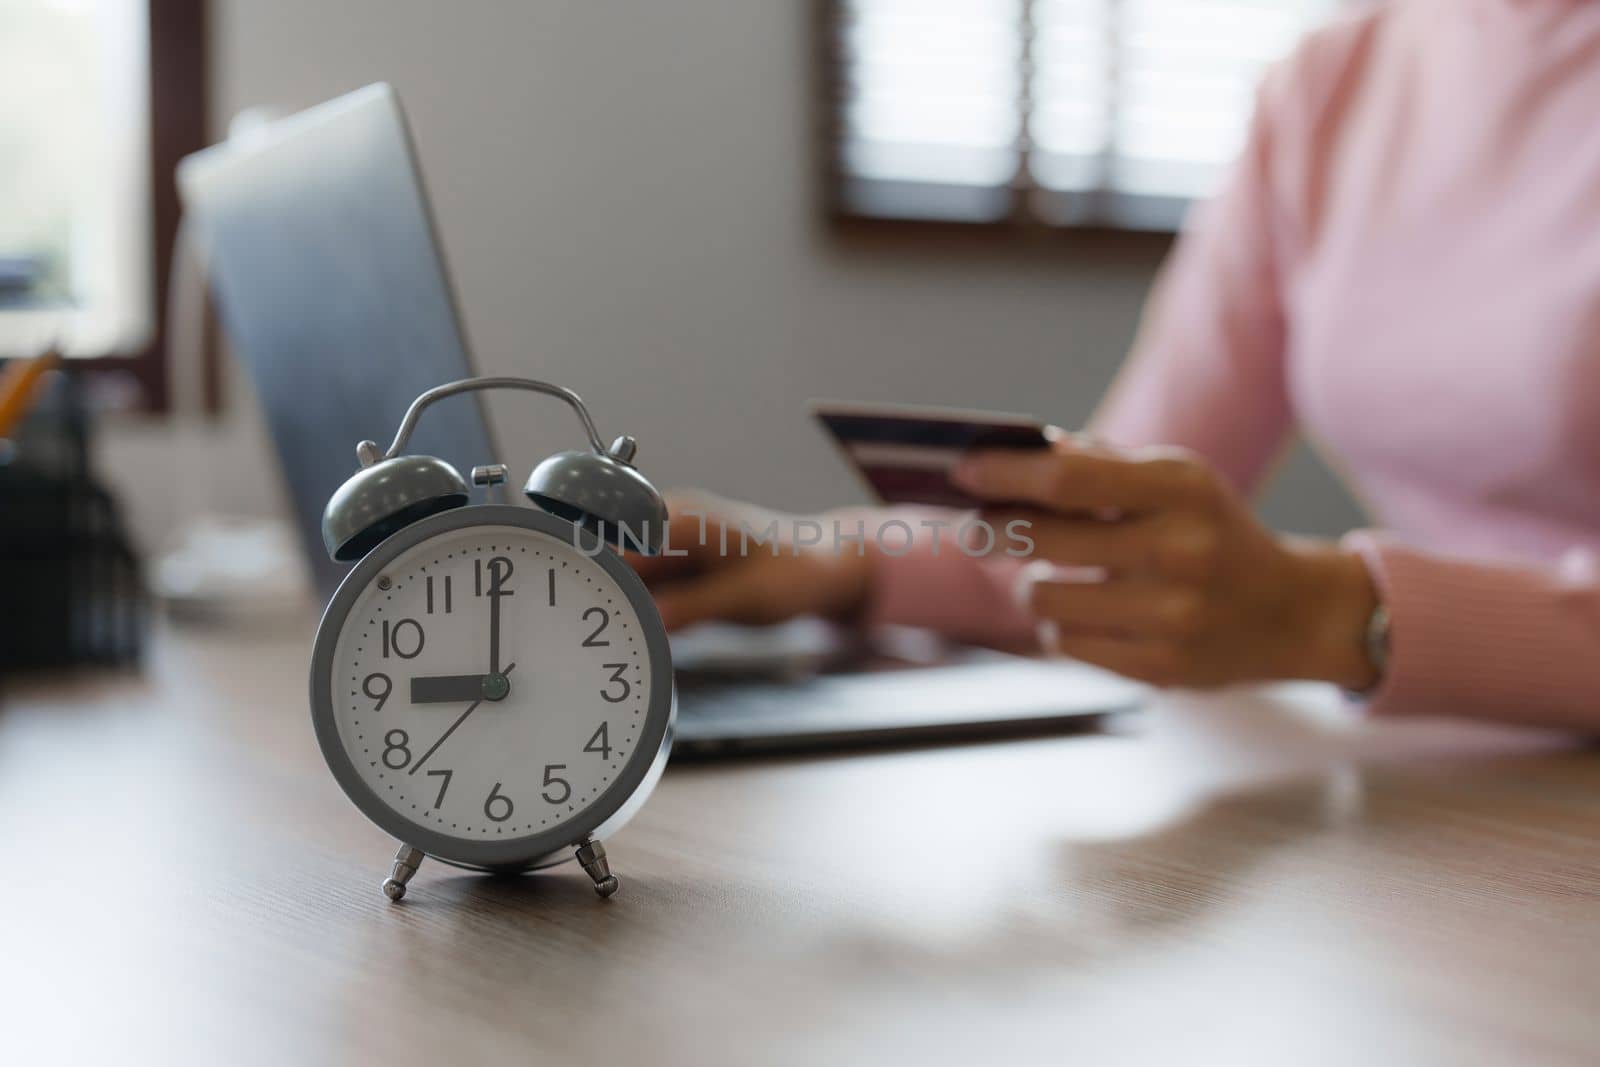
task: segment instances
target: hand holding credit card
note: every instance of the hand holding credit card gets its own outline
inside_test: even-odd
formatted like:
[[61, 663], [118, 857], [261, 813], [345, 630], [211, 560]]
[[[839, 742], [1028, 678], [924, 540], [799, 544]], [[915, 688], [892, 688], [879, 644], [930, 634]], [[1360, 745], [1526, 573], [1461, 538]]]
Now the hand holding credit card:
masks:
[[1033, 450], [1049, 447], [1054, 431], [1037, 420], [1021, 415], [909, 406], [849, 404], [819, 401], [812, 404], [813, 414], [880, 500], [889, 504], [920, 504], [966, 509], [982, 503], [952, 483], [949, 475], [967, 452], [985, 449]]

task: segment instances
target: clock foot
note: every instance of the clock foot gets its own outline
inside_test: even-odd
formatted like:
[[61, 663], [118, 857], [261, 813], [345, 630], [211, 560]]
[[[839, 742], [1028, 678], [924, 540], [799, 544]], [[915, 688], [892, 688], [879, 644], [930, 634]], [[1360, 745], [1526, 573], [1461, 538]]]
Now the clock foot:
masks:
[[383, 891], [390, 901], [399, 901], [405, 896], [406, 885], [415, 874], [425, 854], [410, 845], [402, 845], [397, 853], [393, 863], [390, 875], [382, 884]]
[[576, 848], [576, 857], [584, 870], [594, 882], [597, 894], [603, 898], [611, 897], [619, 887], [618, 879], [611, 873], [604, 844], [590, 837], [586, 837]]

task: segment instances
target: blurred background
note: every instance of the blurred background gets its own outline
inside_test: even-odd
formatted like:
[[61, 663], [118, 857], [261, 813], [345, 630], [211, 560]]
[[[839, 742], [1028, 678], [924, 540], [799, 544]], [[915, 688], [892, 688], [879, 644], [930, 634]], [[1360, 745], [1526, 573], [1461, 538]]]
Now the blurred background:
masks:
[[[861, 490], [805, 415], [806, 399], [887, 400], [1023, 411], [1074, 427], [1087, 417], [1128, 349], [1147, 290], [1189, 205], [1212, 189], [1239, 145], [1261, 69], [1337, 6], [1332, 0], [880, 0], [646, 5], [406, 0], [0, 0], [0, 356], [26, 356], [59, 339], [102, 416], [93, 456], [141, 550], [159, 549], [199, 511], [265, 517], [286, 508], [258, 408], [216, 329], [199, 329], [196, 307], [166, 284], [178, 219], [171, 169], [180, 156], [223, 137], [239, 114], [287, 114], [375, 80], [391, 81], [406, 103], [474, 355], [482, 372], [536, 374], [571, 386], [592, 403], [603, 432], [636, 435], [643, 468], [662, 485], [692, 484], [794, 510], [861, 500]], [[1358, 522], [1356, 508], [1303, 447], [1283, 466], [1262, 506], [1281, 528], [1334, 534]], [[512, 400], [491, 412], [516, 478], [544, 453], [575, 444], [569, 424]]]

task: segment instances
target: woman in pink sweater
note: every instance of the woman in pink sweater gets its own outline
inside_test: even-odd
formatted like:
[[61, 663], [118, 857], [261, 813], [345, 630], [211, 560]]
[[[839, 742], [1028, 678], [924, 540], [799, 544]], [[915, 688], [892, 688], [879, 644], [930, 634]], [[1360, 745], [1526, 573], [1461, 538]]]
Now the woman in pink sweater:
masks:
[[[1204, 686], [1279, 678], [1322, 679], [1363, 694], [1377, 713], [1458, 715], [1587, 728], [1600, 726], [1600, 206], [1600, 4], [1578, 0], [1398, 0], [1315, 33], [1264, 82], [1246, 149], [1223, 193], [1198, 213], [1156, 285], [1135, 350], [1083, 440], [1066, 438], [1050, 453], [972, 455], [959, 475], [979, 496], [1027, 503], [991, 519], [1031, 518], [1040, 567], [981, 560], [921, 542], [908, 552], [722, 555], [677, 527], [672, 540], [691, 554], [646, 568], [669, 626], [715, 617], [765, 622], [809, 612], [927, 625], [961, 638], [1006, 645], [1023, 639], [1155, 684]], [[1383, 526], [1325, 544], [1280, 536], [1258, 525], [1245, 501], [1295, 427], [1337, 464]], [[1089, 581], [1053, 568], [1093, 568], [1104, 580]]]

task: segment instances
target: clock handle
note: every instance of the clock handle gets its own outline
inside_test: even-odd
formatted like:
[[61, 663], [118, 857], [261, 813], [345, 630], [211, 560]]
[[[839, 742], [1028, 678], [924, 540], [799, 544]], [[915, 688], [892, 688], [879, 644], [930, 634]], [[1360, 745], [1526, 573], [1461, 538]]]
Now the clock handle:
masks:
[[633, 466], [638, 443], [624, 434], [607, 449], [586, 406], [576, 392], [544, 381], [520, 377], [493, 376], [463, 379], [439, 385], [418, 395], [409, 406], [389, 448], [381, 453], [375, 441], [362, 440], [356, 448], [361, 469], [337, 490], [324, 510], [322, 533], [330, 556], [343, 562], [359, 559], [396, 530], [429, 515], [468, 503], [469, 487], [454, 468], [438, 458], [402, 454], [424, 410], [441, 399], [473, 391], [507, 389], [531, 391], [559, 399], [575, 411], [586, 435], [590, 449], [561, 452], [542, 461], [530, 475], [523, 492], [539, 508], [586, 529], [606, 543], [653, 556], [666, 546], [667, 508], [658, 490]]
[[630, 435], [619, 436], [608, 448], [603, 442], [584, 402], [573, 390], [540, 380], [520, 377], [496, 376], [465, 379], [440, 385], [422, 393], [411, 403], [388, 450], [380, 455], [376, 443], [364, 441], [358, 447], [358, 457], [364, 469], [398, 459], [425, 408], [439, 400], [465, 392], [496, 389], [520, 389], [555, 397], [570, 406], [581, 422], [591, 448], [561, 453], [548, 457], [532, 470], [523, 492], [539, 508], [586, 528], [604, 543], [653, 556], [666, 546], [667, 508], [658, 490], [633, 466], [638, 444]]
[[434, 387], [417, 396], [408, 409], [392, 442], [381, 458], [389, 459], [399, 455], [412, 433], [423, 411], [437, 401], [466, 392], [496, 389], [518, 389], [532, 391], [558, 398], [572, 408], [582, 424], [591, 446], [595, 452], [605, 454], [607, 450], [587, 408], [579, 395], [567, 388], [535, 379], [510, 376], [489, 376], [458, 380]]

